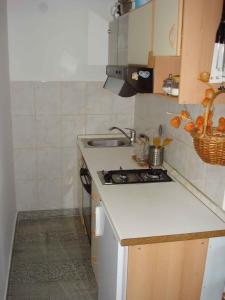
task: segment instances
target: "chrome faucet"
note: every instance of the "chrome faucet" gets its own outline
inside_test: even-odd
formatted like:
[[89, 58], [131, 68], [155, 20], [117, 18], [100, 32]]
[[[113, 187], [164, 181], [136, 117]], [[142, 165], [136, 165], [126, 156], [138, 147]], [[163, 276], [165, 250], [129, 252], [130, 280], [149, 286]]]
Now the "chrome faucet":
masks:
[[134, 129], [128, 128], [124, 128], [130, 131], [130, 135], [128, 135], [125, 131], [118, 127], [114, 126], [108, 129], [111, 131], [116, 129], [118, 130], [128, 139], [131, 145], [133, 145], [136, 141], [136, 131]]

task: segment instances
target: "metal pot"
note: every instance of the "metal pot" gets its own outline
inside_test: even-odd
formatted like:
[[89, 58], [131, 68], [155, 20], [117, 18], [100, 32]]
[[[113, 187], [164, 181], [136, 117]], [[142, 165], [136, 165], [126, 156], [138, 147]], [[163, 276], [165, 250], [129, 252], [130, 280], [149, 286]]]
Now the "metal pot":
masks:
[[153, 145], [149, 147], [149, 161], [148, 159], [149, 165], [150, 167], [161, 166], [163, 163], [164, 151], [164, 147], [158, 147]]

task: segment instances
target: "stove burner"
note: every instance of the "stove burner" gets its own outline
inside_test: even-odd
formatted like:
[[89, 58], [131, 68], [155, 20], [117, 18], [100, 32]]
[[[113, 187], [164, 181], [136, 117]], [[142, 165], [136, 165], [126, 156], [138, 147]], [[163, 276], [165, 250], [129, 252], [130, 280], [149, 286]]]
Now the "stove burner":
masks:
[[172, 179], [167, 175], [167, 171], [162, 169], [143, 169], [125, 170], [119, 169], [121, 170], [115, 170], [104, 172], [106, 171], [99, 171], [98, 174], [102, 183], [105, 184], [111, 185], [116, 184], [127, 184], [136, 183], [167, 182], [172, 181]]
[[121, 180], [126, 181], [128, 178], [126, 174], [120, 174], [119, 177]]
[[160, 175], [151, 174], [147, 173], [144, 173], [143, 176], [145, 178], [155, 179], [159, 179], [160, 177]]

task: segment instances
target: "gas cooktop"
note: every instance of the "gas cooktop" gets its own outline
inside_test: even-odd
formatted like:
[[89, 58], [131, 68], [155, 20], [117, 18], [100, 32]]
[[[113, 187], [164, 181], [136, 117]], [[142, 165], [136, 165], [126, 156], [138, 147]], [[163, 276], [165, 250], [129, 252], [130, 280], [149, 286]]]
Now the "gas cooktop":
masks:
[[137, 169], [127, 170], [121, 169], [119, 170], [101, 171], [98, 172], [98, 175], [102, 183], [102, 184], [107, 185], [124, 184], [141, 183], [147, 183], [166, 182], [173, 181], [169, 175], [168, 175], [166, 170], [160, 169], [153, 169], [149, 168], [151, 169]]

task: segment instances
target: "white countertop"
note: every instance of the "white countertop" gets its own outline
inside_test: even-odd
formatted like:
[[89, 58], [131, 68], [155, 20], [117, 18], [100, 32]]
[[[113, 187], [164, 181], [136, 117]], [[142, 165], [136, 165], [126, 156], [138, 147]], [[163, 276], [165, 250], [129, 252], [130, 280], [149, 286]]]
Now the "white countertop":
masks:
[[182, 185], [177, 181], [162, 183], [129, 184], [125, 185], [103, 185], [99, 179], [97, 171], [104, 170], [116, 170], [120, 168], [127, 169], [140, 168], [132, 158], [133, 151], [133, 147], [97, 148], [85, 148], [80, 138], [78, 144], [93, 179], [96, 185], [102, 201], [119, 240], [136, 239], [151, 237], [156, 237], [207, 232], [212, 231], [225, 230], [225, 223]]

